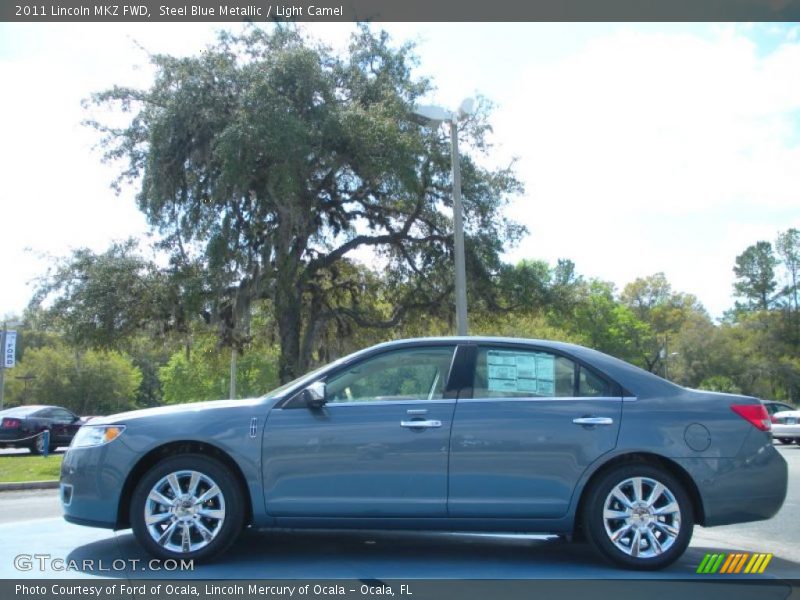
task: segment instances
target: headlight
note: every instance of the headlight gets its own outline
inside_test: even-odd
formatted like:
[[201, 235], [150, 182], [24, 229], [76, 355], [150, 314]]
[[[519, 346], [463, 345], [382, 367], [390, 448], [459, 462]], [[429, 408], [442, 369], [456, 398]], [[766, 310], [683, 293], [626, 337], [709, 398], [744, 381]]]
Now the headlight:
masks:
[[71, 447], [75, 448], [96, 446], [108, 443], [119, 437], [126, 427], [122, 425], [84, 425], [79, 429], [72, 441]]

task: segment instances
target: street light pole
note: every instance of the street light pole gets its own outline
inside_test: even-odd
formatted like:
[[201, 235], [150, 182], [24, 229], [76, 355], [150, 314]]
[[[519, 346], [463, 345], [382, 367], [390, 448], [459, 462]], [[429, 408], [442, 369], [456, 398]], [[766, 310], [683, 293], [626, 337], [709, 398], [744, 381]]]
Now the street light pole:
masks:
[[461, 199], [461, 186], [460, 157], [458, 145], [458, 121], [473, 113], [474, 100], [468, 97], [462, 103], [457, 111], [453, 112], [438, 106], [419, 106], [414, 109], [413, 114], [424, 125], [437, 125], [447, 122], [450, 128], [453, 212], [454, 222], [454, 240], [456, 316], [456, 327], [458, 336], [466, 336], [468, 331], [465, 257], [464, 240], [463, 209]]
[[449, 122], [450, 126], [451, 148], [453, 206], [454, 218], [455, 283], [456, 311], [457, 336], [466, 336], [468, 331], [467, 318], [467, 306], [463, 215], [461, 196], [460, 158], [458, 144], [458, 127], [456, 118], [451, 118]]

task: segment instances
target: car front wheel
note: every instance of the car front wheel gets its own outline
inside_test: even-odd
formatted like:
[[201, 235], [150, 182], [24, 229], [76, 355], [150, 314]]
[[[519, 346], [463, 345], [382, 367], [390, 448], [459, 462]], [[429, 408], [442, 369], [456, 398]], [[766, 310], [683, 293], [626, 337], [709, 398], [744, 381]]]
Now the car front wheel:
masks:
[[235, 539], [242, 529], [244, 520], [244, 497], [237, 481], [223, 464], [209, 456], [195, 454], [175, 456], [159, 462], [140, 480], [132, 496], [130, 520], [135, 537], [150, 554], [163, 559], [207, 559], [225, 550]]
[[692, 534], [694, 517], [691, 502], [681, 483], [664, 469], [644, 464], [629, 464], [617, 467], [600, 476], [587, 492], [583, 515], [584, 530], [590, 543], [603, 557], [622, 567], [643, 570], [659, 569], [667, 566], [679, 558], [688, 546]]

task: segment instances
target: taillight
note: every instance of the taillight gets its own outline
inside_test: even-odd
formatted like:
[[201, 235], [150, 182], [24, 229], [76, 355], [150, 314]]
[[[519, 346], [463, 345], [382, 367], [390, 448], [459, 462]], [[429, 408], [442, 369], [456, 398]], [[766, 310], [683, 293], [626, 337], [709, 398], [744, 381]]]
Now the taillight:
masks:
[[731, 405], [731, 409], [740, 416], [749, 422], [758, 429], [762, 431], [771, 431], [771, 420], [765, 407], [761, 404], [749, 404], [747, 405]]
[[18, 428], [21, 424], [21, 420], [14, 418], [2, 418], [2, 428]]
[[771, 416], [770, 419], [771, 423], [779, 423], [779, 421], [775, 416]]

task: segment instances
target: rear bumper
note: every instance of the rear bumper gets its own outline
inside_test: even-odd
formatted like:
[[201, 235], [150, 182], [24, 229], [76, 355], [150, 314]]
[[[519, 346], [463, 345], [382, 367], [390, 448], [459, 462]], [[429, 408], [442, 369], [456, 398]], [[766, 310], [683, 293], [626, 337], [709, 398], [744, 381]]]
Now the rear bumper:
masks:
[[683, 459], [678, 461], [692, 476], [697, 485], [704, 513], [701, 525], [714, 526], [770, 519], [779, 511], [786, 497], [788, 482], [788, 465], [773, 445], [770, 437], [761, 432], [754, 430], [749, 436], [736, 459]]
[[773, 438], [790, 438], [795, 439], [800, 438], [800, 425], [785, 425], [773, 423], [772, 426], [772, 434]]

